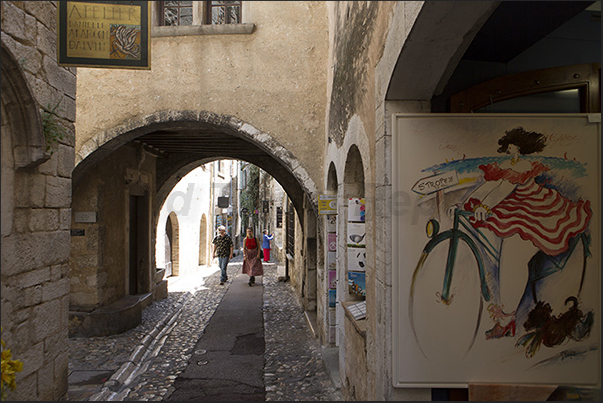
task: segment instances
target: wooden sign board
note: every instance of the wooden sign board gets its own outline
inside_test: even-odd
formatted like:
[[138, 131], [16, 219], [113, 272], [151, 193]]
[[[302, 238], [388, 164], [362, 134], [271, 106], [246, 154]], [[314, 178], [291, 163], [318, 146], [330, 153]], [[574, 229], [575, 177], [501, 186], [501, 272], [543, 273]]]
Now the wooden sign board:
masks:
[[116, 1], [58, 1], [58, 17], [57, 42], [58, 62], [59, 66], [77, 67], [115, 68], [138, 69], [150, 69], [150, 2], [143, 1], [120, 2]]

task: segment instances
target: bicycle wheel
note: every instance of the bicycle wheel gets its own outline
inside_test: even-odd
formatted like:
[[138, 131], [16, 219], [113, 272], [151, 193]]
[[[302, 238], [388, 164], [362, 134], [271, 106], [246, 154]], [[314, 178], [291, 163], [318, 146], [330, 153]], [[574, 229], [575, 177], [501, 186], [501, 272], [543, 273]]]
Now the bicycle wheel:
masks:
[[415, 338], [422, 353], [429, 361], [440, 362], [448, 361], [452, 363], [464, 359], [474, 343], [480, 324], [483, 305], [481, 288], [479, 256], [473, 242], [464, 238], [459, 238], [450, 281], [449, 295], [446, 301], [444, 287], [447, 261], [453, 233], [443, 234], [426, 247], [413, 275], [409, 304], [409, 317]]

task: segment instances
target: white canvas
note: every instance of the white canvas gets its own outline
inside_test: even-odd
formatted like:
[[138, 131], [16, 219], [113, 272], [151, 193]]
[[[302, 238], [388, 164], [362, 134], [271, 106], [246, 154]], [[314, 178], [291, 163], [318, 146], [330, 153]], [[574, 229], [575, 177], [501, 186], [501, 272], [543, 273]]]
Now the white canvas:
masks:
[[348, 247], [347, 251], [347, 255], [348, 261], [347, 263], [348, 271], [366, 271], [366, 248], [360, 248]]
[[337, 215], [333, 214], [329, 214], [331, 215], [326, 215], [326, 228], [328, 233], [335, 233], [337, 230]]
[[[392, 213], [393, 321], [394, 385], [400, 387], [465, 386], [469, 383], [553, 384], [560, 385], [596, 385], [600, 380], [600, 122], [590, 122], [587, 115], [408, 115], [394, 115]], [[562, 249], [563, 242], [537, 245], [541, 238], [522, 238], [519, 233], [498, 237], [491, 228], [493, 215], [514, 225], [512, 221], [531, 222], [538, 231], [558, 215], [548, 204], [550, 200], [559, 200], [559, 212], [568, 211], [567, 216], [548, 229], [554, 233], [571, 221], [588, 223], [582, 232], [590, 235], [590, 254], [585, 261], [581, 239], [561, 270], [545, 272], [540, 261], [531, 257], [541, 256], [543, 261], [552, 261], [543, 250]], [[492, 243], [476, 241], [474, 224], [459, 228], [461, 234], [448, 294], [443, 286], [453, 221], [448, 214], [455, 205], [472, 217], [480, 207], [476, 200], [493, 200], [502, 200], [487, 207], [490, 213], [482, 222], [486, 227], [480, 228]], [[498, 152], [504, 134], [518, 128], [545, 136], [545, 147], [537, 152], [516, 156]], [[555, 338], [552, 331], [564, 314], [573, 319], [571, 330]], [[439, 232], [430, 241], [426, 227], [435, 228], [439, 222]], [[566, 200], [580, 204], [580, 208], [565, 210]], [[548, 191], [541, 208], [534, 197]], [[492, 249], [499, 257], [487, 257], [486, 247]], [[495, 184], [500, 186], [487, 193], [481, 191]], [[533, 193], [518, 194], [529, 186]], [[519, 219], [522, 210], [529, 219]], [[500, 216], [506, 207], [507, 217]], [[527, 199], [532, 205], [524, 207]]]
[[327, 253], [327, 264], [328, 270], [336, 270], [336, 252], [334, 251], [330, 251], [328, 252]]
[[348, 198], [348, 221], [353, 222], [365, 222], [365, 198]]
[[346, 242], [348, 246], [356, 247], [359, 246], [365, 246], [366, 242], [366, 238], [365, 223], [356, 223], [348, 222], [347, 225], [347, 235]]

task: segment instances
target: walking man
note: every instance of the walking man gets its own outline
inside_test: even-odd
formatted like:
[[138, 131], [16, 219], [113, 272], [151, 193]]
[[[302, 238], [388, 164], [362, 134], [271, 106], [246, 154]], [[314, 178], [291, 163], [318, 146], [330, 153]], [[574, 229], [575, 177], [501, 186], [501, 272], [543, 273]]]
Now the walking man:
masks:
[[230, 237], [226, 232], [225, 226], [221, 225], [217, 228], [219, 233], [212, 241], [213, 247], [213, 258], [218, 257], [218, 263], [221, 270], [220, 285], [224, 285], [224, 283], [228, 280], [227, 271], [227, 266], [229, 261], [233, 256], [233, 243]]
[[263, 240], [262, 244], [263, 252], [264, 262], [269, 262], [270, 258], [270, 252], [271, 248], [270, 241], [274, 238], [273, 234], [268, 235], [268, 231], [264, 229], [263, 234]]

